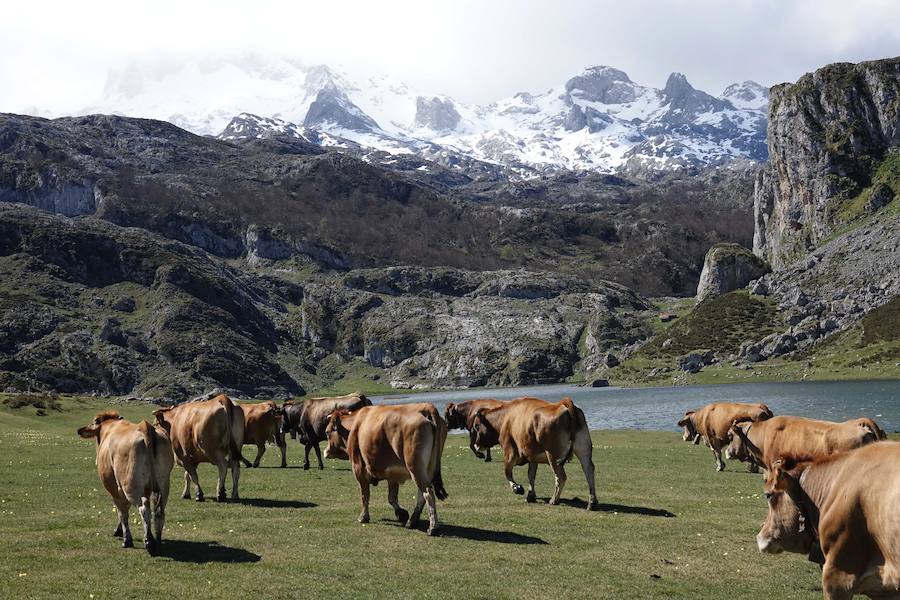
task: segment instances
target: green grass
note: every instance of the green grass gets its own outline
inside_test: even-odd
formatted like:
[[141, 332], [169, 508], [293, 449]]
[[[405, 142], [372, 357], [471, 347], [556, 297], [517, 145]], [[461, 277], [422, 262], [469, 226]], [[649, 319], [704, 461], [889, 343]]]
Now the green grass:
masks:
[[[452, 435], [446, 444], [443, 471], [450, 498], [438, 506], [445, 536], [433, 538], [397, 527], [387, 504], [384, 484], [373, 489], [372, 524], [358, 525], [358, 490], [346, 462], [327, 461], [325, 471], [299, 469], [300, 447], [289, 440], [289, 469], [278, 469], [276, 449], [268, 450], [261, 469], [242, 469], [241, 504], [196, 503], [179, 499], [182, 471], [175, 467], [162, 557], [151, 558], [140, 548], [123, 550], [111, 535], [115, 522], [111, 502], [96, 477], [93, 444], [74, 435], [104, 403], [100, 400], [60, 399], [62, 411], [38, 417], [33, 405], [15, 409], [0, 404], [0, 585], [7, 598], [98, 598], [181, 597], [216, 598], [255, 597], [278, 598], [523, 598], [821, 598], [818, 569], [799, 555], [764, 556], [757, 553], [754, 537], [765, 514], [760, 478], [732, 462], [725, 473], [715, 473], [710, 451], [684, 443], [675, 432], [598, 431], [594, 435], [600, 511], [590, 513], [574, 506], [529, 505], [508, 491], [499, 462], [484, 464], [470, 455], [464, 436]], [[573, 464], [563, 498], [586, 498], [586, 484]], [[129, 404], [115, 407], [132, 420], [150, 415], [151, 405]], [[553, 488], [549, 470], [543, 465], [538, 471], [538, 496], [546, 499]], [[199, 475], [210, 497], [214, 488], [214, 468], [203, 464]], [[408, 507], [413, 491], [408, 483], [401, 488], [401, 501]]]

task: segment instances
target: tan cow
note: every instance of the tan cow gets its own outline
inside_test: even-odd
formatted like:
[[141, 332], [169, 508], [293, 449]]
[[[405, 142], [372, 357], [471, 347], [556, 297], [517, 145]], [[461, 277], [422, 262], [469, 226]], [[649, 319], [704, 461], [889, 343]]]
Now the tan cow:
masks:
[[240, 405], [244, 413], [245, 423], [243, 445], [256, 445], [258, 450], [257, 456], [252, 464], [241, 455], [241, 459], [245, 467], [258, 467], [265, 452], [266, 443], [274, 443], [279, 447], [281, 454], [281, 468], [287, 467], [286, 454], [286, 445], [282, 431], [282, 412], [274, 401], [267, 401], [261, 403]]
[[[416, 527], [424, 505], [427, 501], [429, 512], [428, 535], [436, 535], [438, 527], [435, 497], [442, 500], [447, 497], [441, 474], [441, 457], [447, 434], [447, 425], [432, 404], [415, 404], [366, 406], [354, 412], [340, 410], [331, 414], [328, 420], [326, 457], [349, 459], [360, 488], [362, 511], [358, 519], [361, 524], [369, 522], [370, 485], [377, 485], [380, 480], [388, 481], [388, 501], [400, 522], [410, 528]], [[410, 478], [417, 486], [416, 505], [411, 516], [398, 502], [399, 485]]]
[[538, 463], [548, 463], [555, 473], [555, 490], [549, 504], [558, 504], [566, 479], [564, 465], [574, 452], [579, 459], [589, 488], [590, 499], [587, 508], [593, 511], [598, 505], [595, 488], [595, 472], [592, 460], [592, 443], [589, 430], [583, 413], [568, 397], [557, 403], [551, 403], [537, 398], [525, 397], [508, 402], [497, 408], [478, 410], [474, 420], [475, 437], [478, 447], [485, 448], [499, 444], [504, 451], [504, 465], [506, 478], [514, 493], [523, 494], [525, 489], [512, 478], [513, 467], [528, 464], [529, 491], [526, 500], [533, 503], [536, 499], [534, 485]]
[[[722, 450], [727, 447], [731, 440], [732, 434], [730, 430], [733, 423], [738, 422], [755, 422], [770, 419], [774, 415], [767, 405], [760, 403], [744, 403], [722, 402], [709, 404], [695, 411], [688, 411], [677, 424], [684, 429], [683, 440], [698, 444], [702, 439], [713, 453], [715, 458], [717, 471], [724, 471], [726, 465], [722, 459]], [[758, 469], [754, 463], [750, 463], [751, 472]]]
[[765, 553], [795, 552], [808, 555], [810, 560], [822, 565], [822, 589], [825, 600], [846, 600], [859, 593], [874, 598], [900, 598], [900, 445], [896, 442], [880, 442], [811, 462], [797, 462], [792, 459], [777, 459], [771, 466], [764, 488], [769, 506], [766, 519], [757, 537], [758, 549]]
[[476, 399], [458, 403], [460, 404], [448, 403], [445, 409], [445, 417], [449, 429], [465, 429], [469, 432], [470, 438], [470, 449], [478, 458], [482, 459], [486, 462], [491, 462], [490, 448], [485, 448], [483, 453], [475, 444], [475, 439], [473, 427], [475, 415], [479, 409], [497, 408], [503, 404], [501, 401], [494, 399]]
[[314, 449], [318, 460], [319, 470], [324, 468], [319, 443], [326, 440], [325, 428], [328, 422], [328, 416], [333, 412], [339, 410], [347, 410], [351, 411], [373, 404], [366, 396], [358, 392], [342, 396], [310, 398], [303, 401], [299, 406], [292, 403], [286, 406], [284, 419], [283, 432], [289, 432], [293, 438], [298, 433], [300, 440], [305, 446], [305, 452], [303, 468], [307, 471], [310, 467], [309, 458], [310, 451]]
[[[113, 535], [123, 537], [123, 548], [134, 547], [129, 524], [129, 512], [132, 505], [138, 506], [143, 525], [145, 550], [151, 555], [155, 554], [161, 541], [165, 518], [165, 510], [169, 494], [170, 476], [174, 464], [171, 443], [165, 431], [155, 428], [145, 421], [135, 424], [124, 419], [114, 410], [98, 413], [88, 426], [78, 429], [78, 434], [83, 438], [96, 438], [96, 465], [101, 481], [111, 497], [118, 512], [119, 523]], [[155, 531], [151, 532], [151, 519], [155, 519]]]
[[791, 456], [799, 460], [816, 460], [837, 452], [853, 449], [886, 438], [885, 434], [873, 420], [865, 417], [838, 423], [793, 416], [780, 416], [756, 423], [737, 423], [732, 426], [732, 440], [726, 452], [727, 457], [747, 462], [752, 461], [766, 469], [780, 456]]
[[185, 470], [185, 483], [182, 498], [189, 499], [191, 480], [197, 486], [196, 501], [204, 501], [204, 496], [197, 474], [197, 466], [201, 463], [213, 463], [218, 469], [217, 501], [226, 501], [225, 482], [226, 472], [231, 466], [232, 482], [231, 500], [239, 500], [238, 486], [240, 471], [240, 449], [243, 444], [244, 430], [244, 411], [226, 395], [220, 395], [210, 400], [188, 402], [172, 407], [153, 411], [158, 424], [169, 431], [176, 460]]

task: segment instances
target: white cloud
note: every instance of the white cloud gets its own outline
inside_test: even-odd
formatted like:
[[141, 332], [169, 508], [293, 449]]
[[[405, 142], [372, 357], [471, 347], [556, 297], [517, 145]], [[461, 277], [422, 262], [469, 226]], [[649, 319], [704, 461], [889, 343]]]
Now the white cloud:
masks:
[[348, 71], [387, 72], [419, 88], [442, 92], [469, 102], [489, 102], [521, 90], [542, 91], [592, 64], [609, 64], [625, 70], [637, 82], [661, 87], [670, 71], [683, 71], [694, 85], [716, 94], [731, 81], [753, 79], [765, 84], [797, 79], [802, 73], [831, 62], [869, 59], [900, 55], [900, 3], [889, 0], [724, 0], [619, 1], [563, 0], [450, 0], [440, 3], [421, 0], [300, 2], [162, 1], [142, 4], [106, 1], [28, 2], [6, 7], [0, 35], [0, 111], [19, 110], [32, 106], [71, 112], [93, 103], [102, 91], [107, 72], [133, 58], [148, 62], [163, 56], [168, 60], [247, 50], [291, 56], [306, 62], [343, 65]]

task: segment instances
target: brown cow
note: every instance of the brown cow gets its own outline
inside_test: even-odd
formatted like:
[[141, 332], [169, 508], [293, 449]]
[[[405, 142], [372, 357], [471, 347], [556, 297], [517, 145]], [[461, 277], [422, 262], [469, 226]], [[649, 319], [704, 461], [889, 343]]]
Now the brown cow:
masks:
[[860, 593], [875, 598], [900, 598], [900, 520], [897, 510], [900, 505], [900, 442], [881, 442], [814, 461], [798, 462], [790, 458], [776, 460], [771, 466], [764, 488], [768, 502], [768, 515], [757, 537], [758, 550], [765, 553], [793, 552], [807, 554], [810, 560], [822, 565], [822, 587], [825, 600], [844, 600]]
[[238, 486], [240, 470], [240, 449], [243, 444], [244, 430], [244, 411], [226, 395], [220, 395], [210, 400], [188, 402], [172, 407], [153, 411], [158, 424], [169, 431], [176, 460], [185, 470], [185, 483], [182, 498], [189, 499], [191, 480], [197, 486], [196, 501], [204, 501], [204, 496], [197, 474], [197, 466], [201, 463], [213, 463], [218, 469], [217, 500], [226, 501], [225, 482], [226, 473], [230, 464], [232, 477], [232, 500], [239, 500]]
[[445, 409], [445, 417], [449, 429], [465, 429], [469, 432], [470, 438], [470, 449], [478, 458], [482, 459], [486, 462], [491, 462], [490, 448], [486, 448], [483, 453], [475, 444], [475, 437], [473, 427], [474, 420], [476, 412], [482, 408], [496, 408], [504, 404], [500, 401], [495, 399], [478, 399], [462, 402], [458, 404], [452, 403], [448, 403]]
[[834, 453], [853, 449], [886, 438], [885, 434], [875, 422], [868, 418], [860, 418], [838, 423], [793, 416], [780, 416], [757, 423], [739, 423], [732, 426], [733, 438], [725, 454], [729, 458], [747, 462], [752, 461], [768, 471], [769, 465], [781, 456], [791, 456], [798, 460], [817, 460]]
[[[96, 465], [101, 481], [111, 497], [118, 512], [119, 523], [113, 535], [123, 537], [123, 548], [134, 547], [129, 524], [129, 512], [132, 505], [138, 506], [143, 525], [145, 549], [152, 555], [157, 552], [157, 544], [161, 543], [173, 461], [171, 443], [165, 431], [153, 427], [145, 420], [137, 424], [129, 422], [112, 410], [96, 414], [90, 425], [78, 429], [78, 434], [83, 438], [95, 438], [97, 442], [96, 449]], [[151, 514], [155, 521], [155, 532], [151, 532]]]
[[338, 410], [347, 410], [352, 411], [373, 404], [366, 396], [358, 392], [344, 396], [311, 398], [303, 401], [298, 410], [290, 405], [286, 408], [283, 431], [299, 434], [301, 442], [305, 444], [305, 452], [303, 468], [307, 471], [310, 467], [309, 458], [310, 451], [314, 448], [318, 461], [319, 469], [324, 469], [319, 443], [327, 440], [325, 432], [329, 414]]
[[554, 471], [556, 484], [550, 504], [558, 504], [566, 478], [564, 466], [574, 452], [579, 459], [589, 488], [590, 499], [587, 508], [593, 511], [598, 505], [595, 489], [595, 475], [590, 434], [583, 412], [568, 398], [564, 398], [558, 403], [552, 403], [536, 398], [525, 397], [508, 402], [497, 408], [477, 410], [473, 426], [477, 445], [483, 449], [500, 443], [504, 453], [505, 474], [511, 488], [515, 494], [524, 494], [524, 488], [513, 480], [512, 471], [514, 466], [528, 464], [529, 491], [526, 500], [533, 503], [536, 499], [534, 484], [538, 463], [548, 463]]
[[[723, 402], [709, 404], [695, 411], [688, 411], [677, 424], [684, 429], [683, 440], [698, 444], [702, 439], [713, 453], [715, 458], [717, 471], [724, 471], [726, 465], [722, 459], [722, 450], [727, 447], [731, 440], [732, 434], [730, 430], [733, 423], [738, 422], [754, 422], [768, 419], [773, 416], [772, 411], [764, 403], [743, 403]], [[750, 470], [756, 472], [756, 464], [750, 463]]]
[[266, 443], [272, 442], [278, 446], [281, 452], [281, 468], [287, 467], [286, 454], [286, 444], [282, 432], [282, 412], [274, 401], [268, 401], [256, 404], [246, 404], [240, 405], [244, 412], [245, 422], [243, 445], [256, 445], [258, 449], [257, 456], [252, 464], [241, 455], [241, 460], [246, 467], [258, 467], [265, 450]]
[[[349, 459], [361, 491], [362, 511], [358, 519], [360, 523], [369, 523], [369, 507], [370, 487], [382, 480], [388, 480], [388, 501], [400, 522], [410, 528], [416, 527], [424, 505], [427, 501], [429, 512], [429, 536], [437, 533], [438, 523], [434, 496], [442, 500], [447, 497], [441, 474], [441, 457], [447, 434], [447, 425], [432, 404], [416, 404], [367, 406], [351, 413], [342, 409], [331, 414], [328, 423], [326, 456]], [[412, 516], [398, 503], [399, 485], [410, 478], [417, 485], [417, 500]]]

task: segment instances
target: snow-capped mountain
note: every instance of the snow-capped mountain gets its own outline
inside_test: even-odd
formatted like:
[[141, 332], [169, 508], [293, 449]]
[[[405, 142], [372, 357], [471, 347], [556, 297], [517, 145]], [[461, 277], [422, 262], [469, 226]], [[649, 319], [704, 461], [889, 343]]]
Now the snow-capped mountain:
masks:
[[232, 139], [285, 134], [323, 145], [351, 145], [394, 154], [415, 154], [427, 159], [461, 157], [497, 165], [525, 177], [565, 169], [605, 171], [630, 170], [659, 170], [719, 164], [738, 158], [766, 159], [765, 141], [767, 89], [751, 81], [729, 85], [719, 98], [693, 88], [682, 74], [672, 73], [662, 90], [637, 84], [622, 71], [608, 66], [593, 66], [542, 94], [520, 93], [487, 105], [467, 105], [444, 95], [420, 92], [386, 75], [358, 79], [323, 65], [309, 66], [296, 61], [245, 55], [238, 58], [192, 62], [148, 68], [134, 65], [110, 76], [102, 100], [82, 112], [106, 112], [163, 119], [196, 133]]

